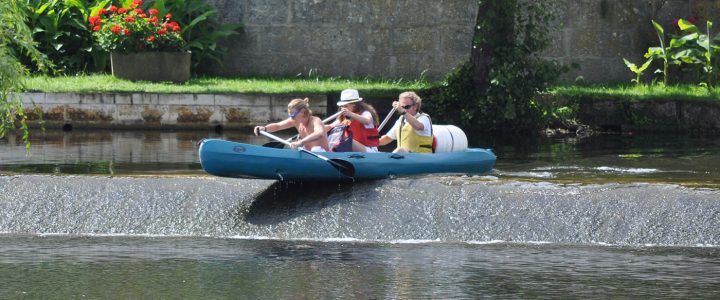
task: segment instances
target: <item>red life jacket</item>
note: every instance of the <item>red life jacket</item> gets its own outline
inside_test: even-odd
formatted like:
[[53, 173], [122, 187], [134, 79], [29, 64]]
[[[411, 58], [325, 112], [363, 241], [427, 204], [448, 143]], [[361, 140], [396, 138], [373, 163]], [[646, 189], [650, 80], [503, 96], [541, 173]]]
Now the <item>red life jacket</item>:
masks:
[[350, 124], [348, 131], [352, 133], [352, 138], [367, 147], [375, 147], [379, 146], [379, 139], [380, 137], [379, 132], [376, 127], [370, 128], [365, 128], [364, 124], [360, 122], [353, 120]]

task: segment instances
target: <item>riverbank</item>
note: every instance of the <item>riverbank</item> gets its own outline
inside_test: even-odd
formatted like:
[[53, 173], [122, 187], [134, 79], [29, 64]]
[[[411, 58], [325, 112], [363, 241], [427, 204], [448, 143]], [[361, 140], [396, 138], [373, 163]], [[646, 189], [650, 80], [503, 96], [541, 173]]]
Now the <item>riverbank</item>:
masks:
[[[118, 79], [108, 75], [89, 75], [58, 77], [31, 77], [26, 83], [25, 103], [27, 108], [35, 106], [42, 112], [42, 118], [47, 128], [104, 128], [127, 129], [214, 129], [233, 128], [244, 129], [255, 124], [281, 120], [285, 117], [285, 105], [291, 98], [310, 97], [313, 112], [324, 117], [329, 109], [333, 111], [341, 89], [358, 88], [365, 101], [375, 106], [381, 116], [387, 114], [391, 103], [401, 91], [413, 90], [419, 93], [427, 103], [433, 101], [432, 96], [424, 93], [442, 82], [329, 78], [302, 76], [294, 78], [194, 78], [185, 84], [135, 82]], [[555, 125], [580, 124], [591, 131], [612, 132], [691, 132], [720, 134], [720, 92], [696, 86], [670, 86], [650, 85], [619, 86], [556, 86], [541, 97], [541, 102], [552, 112], [565, 111], [552, 117]], [[31, 125], [38, 125], [40, 115], [30, 111]], [[442, 117], [436, 116], [435, 120], [442, 122]]]

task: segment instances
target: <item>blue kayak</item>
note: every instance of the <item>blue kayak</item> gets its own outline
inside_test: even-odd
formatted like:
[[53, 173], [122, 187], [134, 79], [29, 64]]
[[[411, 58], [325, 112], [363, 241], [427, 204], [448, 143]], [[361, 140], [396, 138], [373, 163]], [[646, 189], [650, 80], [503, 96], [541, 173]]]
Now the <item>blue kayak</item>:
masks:
[[[292, 180], [302, 179], [313, 180], [341, 180], [345, 179], [360, 180], [435, 173], [482, 174], [491, 171], [496, 160], [495, 154], [489, 149], [470, 148], [462, 152], [434, 153], [392, 153], [326, 152], [316, 153], [330, 160], [329, 162], [308, 153], [291, 149], [282, 149], [265, 147], [217, 139], [207, 139], [200, 142], [199, 157], [203, 169], [210, 174], [225, 177], [249, 177], [267, 179]], [[343, 167], [350, 167], [352, 172], [343, 172]]]

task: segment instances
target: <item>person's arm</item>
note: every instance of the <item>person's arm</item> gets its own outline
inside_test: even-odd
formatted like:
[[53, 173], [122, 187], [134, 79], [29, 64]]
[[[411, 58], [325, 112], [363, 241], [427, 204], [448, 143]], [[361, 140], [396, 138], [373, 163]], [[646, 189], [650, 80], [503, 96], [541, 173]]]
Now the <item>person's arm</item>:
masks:
[[388, 144], [397, 139], [395, 135], [400, 120], [399, 118], [388, 131], [387, 133], [380, 138], [379, 142], [380, 146], [383, 146]]
[[379, 140], [379, 145], [381, 146], [385, 146], [395, 140], [391, 138], [386, 135], [383, 135]]
[[264, 126], [255, 126], [253, 131], [255, 135], [259, 135], [259, 131], [273, 132], [289, 128], [294, 126], [294, 123], [292, 119], [289, 118], [282, 121], [274, 123], [271, 123]]
[[372, 121], [371, 117], [364, 116], [353, 112], [349, 110], [346, 108], [342, 108], [341, 112], [342, 111], [344, 115], [361, 123], [364, 125], [369, 125]]
[[423, 123], [419, 121], [418, 120], [416, 117], [406, 113], [407, 114], [404, 114], [406, 121], [410, 124], [413, 129], [417, 131], [421, 131], [425, 129], [425, 127]]

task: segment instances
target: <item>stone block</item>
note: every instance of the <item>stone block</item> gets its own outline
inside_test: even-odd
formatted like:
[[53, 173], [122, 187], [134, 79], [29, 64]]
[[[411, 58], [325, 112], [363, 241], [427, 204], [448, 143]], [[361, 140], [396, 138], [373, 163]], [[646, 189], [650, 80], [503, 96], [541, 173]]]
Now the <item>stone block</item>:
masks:
[[70, 93], [51, 93], [46, 95], [45, 102], [47, 104], [59, 105], [70, 104], [74, 104], [78, 103], [80, 97], [76, 94]]
[[117, 104], [118, 105], [129, 105], [133, 103], [132, 98], [132, 94], [124, 93], [115, 93], [117, 94], [112, 94], [113, 98], [113, 103]]
[[158, 94], [158, 100], [160, 104], [165, 105], [196, 105], [197, 103], [196, 95], [190, 94]]
[[158, 105], [161, 103], [160, 100], [160, 94], [156, 94], [148, 93], [150, 94], [141, 93], [143, 94], [137, 93], [133, 93], [131, 96], [131, 103], [137, 105]]
[[433, 53], [440, 50], [438, 49], [440, 44], [438, 31], [430, 27], [415, 27], [411, 28], [397, 28], [392, 30], [393, 44], [393, 54], [420, 54]]
[[[241, 23], [245, 24], [264, 25], [289, 25], [290, 7], [296, 1], [278, 0], [255, 0], [253, 1], [231, 1], [239, 4], [235, 5], [242, 5], [242, 12], [243, 14]], [[247, 2], [241, 4], [238, 2]]]
[[465, 53], [470, 53], [470, 50], [473, 44], [473, 38], [474, 32], [472, 24], [471, 26], [450, 26], [441, 30], [446, 33], [440, 36], [440, 50], [439, 55], [451, 55]]
[[293, 2], [291, 9], [291, 22], [295, 25], [317, 25], [340, 24], [344, 24], [352, 20], [356, 21], [358, 20], [352, 18], [353, 13], [346, 4], [346, 1], [298, 0]]
[[211, 94], [196, 94], [195, 96], [194, 94], [195, 103], [198, 105], [207, 106], [211, 106], [215, 104], [215, 98], [214, 100], [215, 95]]
[[21, 93], [20, 96], [22, 99], [24, 105], [28, 106], [45, 104], [46, 94], [47, 93], [35, 93], [29, 92], [31, 93]]

